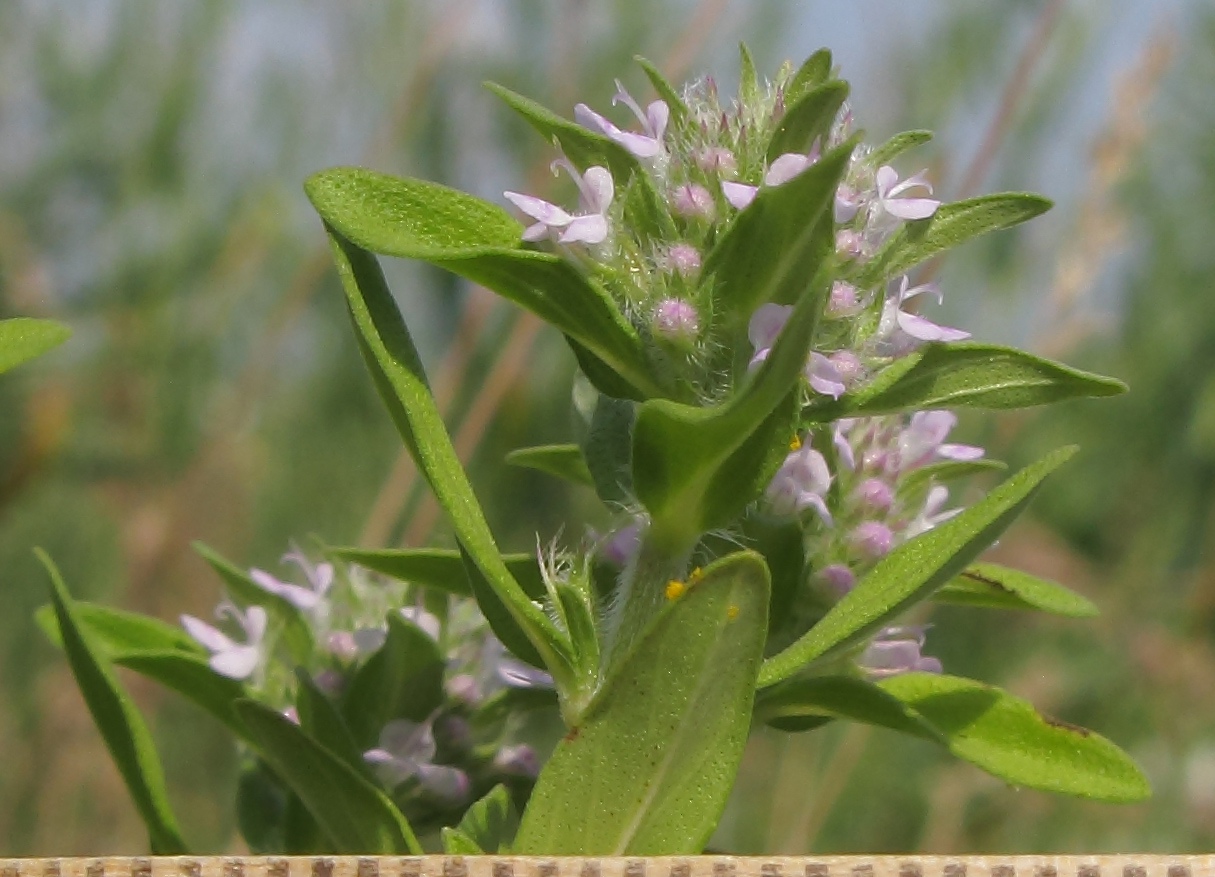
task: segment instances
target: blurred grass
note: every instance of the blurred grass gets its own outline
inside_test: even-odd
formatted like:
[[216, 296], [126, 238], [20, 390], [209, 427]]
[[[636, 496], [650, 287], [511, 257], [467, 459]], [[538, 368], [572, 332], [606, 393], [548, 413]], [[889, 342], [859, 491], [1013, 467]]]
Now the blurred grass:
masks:
[[[640, 88], [630, 57], [639, 52], [668, 67], [677, 81], [703, 68], [730, 82], [734, 42], [746, 38], [767, 70], [787, 11], [775, 5], [719, 2], [614, 3], [204, 3], [181, 6], [131, 0], [86, 5], [65, 2], [0, 4], [0, 310], [66, 320], [77, 333], [66, 348], [0, 381], [0, 846], [4, 855], [139, 853], [147, 842], [62, 663], [28, 620], [45, 593], [29, 547], [39, 543], [56, 558], [75, 593], [166, 617], [210, 611], [219, 588], [187, 544], [201, 538], [243, 565], [273, 566], [291, 538], [377, 544], [447, 538], [406, 463], [354, 350], [321, 238], [298, 185], [310, 170], [344, 161], [436, 179], [496, 200], [505, 187], [542, 192], [550, 183], [545, 145], [479, 88], [490, 77], [566, 113], [576, 100], [605, 106], [615, 75]], [[1022, 416], [966, 419], [970, 436], [1017, 463], [1050, 446], [1078, 440], [1086, 450], [996, 551], [1001, 560], [1061, 579], [1097, 600], [1104, 614], [1095, 624], [962, 610], [938, 611], [929, 643], [950, 670], [1005, 685], [1058, 717], [1097, 728], [1139, 756], [1158, 790], [1152, 803], [1118, 808], [1011, 790], [915, 741], [843, 726], [803, 736], [757, 734], [718, 841], [742, 852], [1197, 850], [1215, 845], [1214, 569], [1207, 543], [1215, 468], [1213, 254], [1215, 17], [1194, 13], [1161, 33], [1162, 59], [1128, 56], [1097, 98], [1108, 107], [1085, 179], [1053, 215], [1026, 229], [966, 249], [942, 267], [941, 279], [962, 326], [1128, 379], [1134, 392], [1120, 400]], [[1080, 3], [954, 4], [927, 39], [879, 52], [895, 116], [860, 121], [880, 136], [905, 127], [937, 127], [941, 135], [924, 155], [947, 198], [969, 188], [1052, 188], [1040, 175], [1076, 107], [1075, 87], [1111, 13]], [[570, 438], [572, 363], [558, 338], [464, 283], [408, 264], [388, 267], [479, 493], [504, 546], [531, 549], [535, 535], [599, 522], [584, 501], [542, 476], [498, 464], [508, 448]], [[227, 736], [185, 704], [134, 677], [125, 677], [152, 721], [180, 818], [199, 851], [239, 849], [229, 813], [235, 761]]]

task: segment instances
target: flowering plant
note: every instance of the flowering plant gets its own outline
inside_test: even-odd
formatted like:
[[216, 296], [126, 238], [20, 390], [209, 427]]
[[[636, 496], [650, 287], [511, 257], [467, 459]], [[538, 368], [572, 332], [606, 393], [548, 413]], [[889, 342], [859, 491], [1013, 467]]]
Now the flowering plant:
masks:
[[[243, 833], [254, 851], [412, 853], [440, 843], [446, 851], [600, 855], [699, 853], [716, 827], [753, 724], [804, 733], [836, 720], [867, 723], [925, 739], [1015, 785], [1123, 802], [1146, 796], [1146, 782], [1130, 759], [1104, 737], [1046, 717], [999, 688], [949, 674], [925, 651], [927, 626], [903, 618], [923, 600], [1091, 616], [1092, 604], [1060, 585], [977, 560], [1073, 449], [1063, 448], [1014, 474], [968, 507], [947, 507], [950, 482], [1003, 468], [977, 447], [948, 441], [957, 408], [1008, 409], [1121, 392], [1122, 384], [937, 324], [914, 309], [942, 292], [908, 273], [965, 239], [1026, 221], [1050, 207], [1039, 195], [1004, 193], [941, 204], [922, 174], [903, 178], [891, 163], [931, 135], [907, 131], [876, 147], [863, 146], [826, 49], [762, 82], [744, 48], [738, 100], [723, 102], [710, 78], [677, 92], [648, 61], [639, 63], [659, 97], [644, 108], [620, 84], [615, 99], [637, 118], [625, 128], [580, 103], [573, 122], [497, 85], [490, 88], [552, 143], [578, 197], [573, 210], [524, 193], [505, 192], [510, 210], [437, 184], [344, 167], [314, 174], [305, 189], [325, 224], [362, 355], [404, 441], [450, 520], [459, 548], [292, 550], [301, 584], [238, 568], [201, 546], [229, 593], [217, 613], [229, 630], [186, 616], [183, 627], [71, 600], [50, 563], [53, 601], [40, 620], [63, 649], [147, 825], [155, 852], [184, 851], [146, 730], [109, 669], [113, 663], [150, 676], [210, 711], [240, 739], [248, 758], [236, 801]], [[563, 332], [592, 393], [580, 442], [516, 450], [509, 459], [593, 490], [616, 521], [612, 530], [518, 555], [500, 553], [442, 422], [411, 338], [374, 254], [424, 260], [491, 289]], [[530, 738], [548, 717], [562, 725], [552, 752]]]

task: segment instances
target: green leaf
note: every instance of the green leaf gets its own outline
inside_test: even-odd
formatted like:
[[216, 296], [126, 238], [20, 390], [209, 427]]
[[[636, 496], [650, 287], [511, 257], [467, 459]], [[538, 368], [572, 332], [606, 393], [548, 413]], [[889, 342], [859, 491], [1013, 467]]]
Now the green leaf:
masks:
[[[173, 650], [195, 655], [206, 655], [205, 649], [181, 629], [154, 618], [131, 612], [79, 601], [73, 603], [74, 615], [82, 630], [86, 631], [90, 642], [100, 655], [112, 661], [127, 653], [151, 650]], [[34, 615], [36, 623], [51, 642], [59, 648], [63, 647], [54, 607], [49, 604], [39, 608]]]
[[968, 679], [939, 674], [909, 673], [893, 676], [879, 683], [881, 688], [909, 706], [944, 737], [950, 752], [1011, 784], [1106, 801], [1125, 802], [1142, 800], [1151, 794], [1147, 780], [1128, 756], [1107, 739], [1093, 732], [1040, 715], [1029, 703], [1002, 690]]
[[820, 287], [802, 297], [779, 334], [769, 355], [735, 395], [722, 404], [704, 409], [666, 400], [652, 399], [639, 407], [633, 432], [633, 488], [652, 516], [652, 534], [661, 541], [684, 547], [704, 531], [727, 524], [755, 497], [788, 450], [787, 444], [793, 432], [799, 377], [807, 357], [825, 289]]
[[786, 679], [814, 660], [860, 640], [930, 594], [963, 569], [988, 547], [1023, 509], [1045, 477], [1074, 454], [1076, 447], [1063, 447], [1016, 473], [978, 502], [952, 518], [901, 545], [880, 560], [868, 574], [813, 627], [795, 643], [764, 662], [759, 682], [761, 688]]
[[1039, 610], [1070, 617], [1096, 617], [1099, 613], [1097, 607], [1085, 597], [1055, 582], [1039, 578], [1024, 572], [989, 563], [977, 563], [971, 565], [957, 577], [945, 584], [933, 597], [936, 602], [979, 607]]
[[284, 625], [283, 638], [294, 660], [301, 661], [312, 651], [312, 633], [297, 607], [279, 595], [272, 593], [257, 585], [245, 571], [235, 566], [202, 542], [197, 541], [191, 544], [195, 550], [219, 576], [232, 599], [241, 606], [256, 605], [264, 607], [269, 615]]
[[856, 283], [862, 287], [871, 287], [886, 279], [903, 273], [913, 266], [941, 252], [981, 234], [1010, 227], [1040, 215], [1053, 206], [1051, 201], [1039, 195], [1030, 193], [1007, 192], [991, 194], [941, 205], [931, 218], [903, 223], [859, 273]]
[[759, 80], [753, 60], [748, 48], [743, 42], [739, 44], [740, 68], [738, 92], [739, 104], [744, 107], [753, 107], [757, 105], [762, 96], [760, 89]]
[[406, 820], [385, 794], [337, 756], [311, 738], [298, 726], [271, 708], [252, 700], [242, 700], [236, 704], [236, 712], [272, 769], [298, 796], [336, 847], [335, 852], [364, 855], [421, 854], [422, 850]]
[[810, 730], [834, 719], [843, 719], [883, 727], [903, 733], [944, 742], [933, 728], [897, 698], [865, 680], [849, 676], [823, 676], [791, 679], [761, 692], [757, 697], [756, 718], [780, 730], [791, 731]]
[[834, 194], [856, 142], [855, 137], [827, 152], [820, 160], [781, 186], [762, 186], [751, 203], [741, 211], [706, 256], [703, 274], [716, 276], [715, 304], [727, 322], [745, 325], [756, 308], [765, 302], [790, 303], [798, 301], [812, 279], [834, 252], [834, 225], [831, 212]]
[[456, 829], [460, 835], [475, 847], [477, 852], [496, 853], [508, 851], [519, 826], [519, 816], [508, 789], [500, 783], [470, 807], [465, 813]]
[[605, 396], [625, 400], [644, 401], [649, 396], [620, 375], [609, 365], [569, 335], [564, 335], [565, 340], [573, 353], [580, 369], [595, 389]]
[[[547, 668], [543, 657], [507, 605], [498, 595], [471, 557], [463, 553], [463, 560], [466, 576], [477, 604], [494, 634], [515, 657], [538, 668]], [[574, 662], [571, 648], [566, 644], [563, 652], [565, 663], [565, 683], [573, 683]]]
[[116, 657], [116, 663], [154, 680], [183, 696], [205, 710], [240, 737], [248, 739], [244, 727], [236, 716], [233, 704], [249, 695], [242, 682], [214, 672], [204, 658], [179, 651], [161, 651], [151, 650], [126, 652]]
[[933, 135], [931, 131], [923, 130], [913, 130], [896, 134], [884, 143], [876, 148], [866, 157], [866, 161], [875, 168], [888, 164], [896, 157], [908, 150], [928, 142], [932, 139]]
[[238, 779], [235, 806], [236, 821], [239, 832], [252, 853], [256, 855], [268, 855], [282, 852], [285, 846], [284, 827], [287, 795], [269, 769], [259, 760], [242, 769]]
[[826, 400], [806, 407], [804, 415], [821, 423], [848, 416], [884, 414], [907, 410], [962, 406], [991, 409], [1024, 408], [1073, 398], [1110, 396], [1125, 392], [1126, 385], [1115, 379], [1080, 370], [1009, 347], [973, 342], [928, 343], [881, 370], [867, 383], [842, 395], [838, 400]]
[[808, 57], [794, 74], [784, 92], [784, 98], [787, 106], [797, 102], [803, 95], [827, 81], [831, 74], [832, 58], [830, 50], [826, 48], [821, 48]]
[[[295, 673], [297, 682], [296, 707], [300, 725], [308, 735], [330, 752], [361, 774], [368, 774], [362, 754], [364, 750], [359, 747], [343, 717], [327, 695], [318, 688], [306, 670], [297, 667]], [[382, 693], [389, 696], [396, 694], [391, 689]]]
[[[338, 547], [327, 549], [336, 558], [359, 564], [384, 575], [410, 583], [434, 589], [458, 596], [472, 596], [463, 560], [458, 549], [423, 548], [413, 549], [366, 549], [354, 547]], [[543, 595], [544, 591], [536, 558], [534, 554], [513, 553], [502, 556], [504, 563], [528, 596], [534, 599]]]
[[583, 486], [594, 487], [594, 483], [580, 447], [576, 444], [558, 444], [517, 449], [507, 454], [506, 462], [512, 465], [541, 471]]
[[634, 59], [642, 69], [658, 95], [668, 106], [672, 120], [678, 123], [688, 116], [688, 109], [677, 91], [652, 62], [637, 54]]
[[622, 146], [602, 135], [557, 115], [542, 105], [495, 83], [487, 82], [485, 86], [519, 114], [549, 142], [557, 141], [562, 152], [581, 171], [592, 165], [607, 166], [619, 186], [640, 168], [637, 159]]
[[632, 441], [637, 409], [633, 402], [602, 395], [596, 402], [583, 445], [583, 454], [597, 494], [609, 507], [626, 505], [634, 494], [632, 479]]
[[770, 162], [785, 153], [806, 153], [815, 139], [827, 133], [849, 92], [848, 82], [834, 80], [812, 88], [788, 108], [778, 125], [768, 146], [767, 157]]
[[385, 642], [355, 673], [343, 695], [341, 711], [360, 752], [376, 745], [381, 730], [389, 721], [401, 718], [420, 723], [442, 703], [444, 660], [437, 644], [422, 630], [393, 611], [387, 615], [388, 633]]
[[71, 334], [71, 330], [59, 323], [53, 321], [21, 317], [0, 320], [0, 374], [55, 347], [67, 339]]
[[55, 565], [47, 554], [40, 549], [35, 549], [36, 555], [47, 571], [50, 581], [50, 595], [66, 657], [83, 698], [148, 831], [151, 850], [155, 855], [178, 855], [189, 853], [167, 799], [162, 769], [147, 727], [138, 711], [118, 682], [101, 653], [88, 639], [75, 615], [75, 607]]
[[567, 260], [553, 254], [521, 249], [521, 226], [503, 208], [462, 192], [429, 182], [393, 176], [355, 167], [335, 167], [316, 173], [305, 182], [305, 192], [324, 221], [342, 237], [365, 250], [390, 256], [423, 260], [480, 284], [539, 316], [586, 347], [645, 395], [655, 395], [659, 390], [650, 379], [639, 336], [599, 284], [583, 275]]
[[511, 852], [521, 855], [687, 855], [701, 852], [718, 819], [734, 779], [748, 731], [755, 680], [767, 622], [768, 574], [760, 556], [743, 551], [713, 563], [686, 593], [667, 604], [599, 692], [580, 724], [570, 729], [540, 773]]
[[361, 351], [381, 395], [420, 472], [424, 474], [441, 507], [446, 511], [459, 542], [516, 625], [522, 630], [560, 686], [569, 674], [568, 643], [541, 609], [533, 604], [505, 565], [454, 448], [429, 388], [414, 344], [374, 257], [331, 230], [333, 250]]

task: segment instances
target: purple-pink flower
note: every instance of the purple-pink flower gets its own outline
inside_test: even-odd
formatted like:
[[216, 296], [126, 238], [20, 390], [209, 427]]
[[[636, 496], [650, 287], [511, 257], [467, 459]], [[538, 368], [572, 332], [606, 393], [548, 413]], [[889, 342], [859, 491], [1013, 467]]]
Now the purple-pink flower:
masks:
[[908, 277], [903, 274], [897, 294], [888, 297], [884, 304], [880, 321], [875, 335], [880, 341], [900, 349], [918, 341], [957, 341], [970, 337], [970, 333], [959, 329], [938, 325], [919, 315], [903, 310], [903, 304], [914, 297], [926, 293], [934, 295], [939, 303], [943, 295], [933, 284], [926, 284], [910, 287]]
[[897, 172], [891, 166], [881, 166], [875, 175], [876, 189], [876, 203], [883, 212], [900, 219], [909, 220], [917, 220], [927, 218], [933, 215], [941, 204], [938, 200], [920, 197], [908, 197], [904, 193], [913, 188], [923, 188], [932, 194], [932, 188], [921, 172], [899, 183]]
[[537, 241], [554, 234], [559, 243], [601, 244], [608, 236], [608, 224], [606, 215], [614, 196], [614, 185], [610, 172], [602, 166], [590, 166], [583, 175], [565, 158], [552, 162], [552, 170], [565, 169], [579, 189], [579, 214], [572, 215], [556, 205], [533, 196], [507, 191], [503, 195], [520, 210], [536, 221], [523, 232], [523, 240]]
[[634, 113], [641, 125], [641, 133], [624, 131], [585, 104], [579, 102], [574, 109], [575, 119], [585, 127], [596, 129], [625, 148], [638, 158], [653, 158], [665, 152], [663, 138], [669, 118], [669, 108], [663, 100], [652, 101], [644, 111], [624, 87], [620, 81], [616, 80], [617, 92], [612, 100], [613, 106], [623, 102]]

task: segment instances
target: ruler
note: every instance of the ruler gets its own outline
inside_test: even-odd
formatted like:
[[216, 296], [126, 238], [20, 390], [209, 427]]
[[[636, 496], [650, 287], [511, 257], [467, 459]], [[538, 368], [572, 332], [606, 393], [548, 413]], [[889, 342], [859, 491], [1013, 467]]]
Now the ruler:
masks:
[[1153, 855], [1121, 854], [1085, 856], [888, 856], [736, 857], [732, 856], [636, 857], [391, 856], [205, 857], [124, 857], [0, 859], [0, 877], [1215, 877], [1215, 855]]

